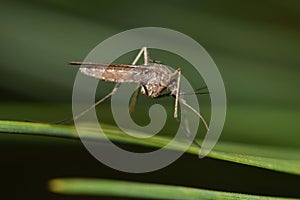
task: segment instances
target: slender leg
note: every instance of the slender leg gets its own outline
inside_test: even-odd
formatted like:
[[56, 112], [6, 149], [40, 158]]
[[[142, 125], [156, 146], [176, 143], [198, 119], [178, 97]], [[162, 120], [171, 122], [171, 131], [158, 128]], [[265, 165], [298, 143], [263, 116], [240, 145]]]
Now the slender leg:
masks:
[[[147, 48], [148, 47], [143, 47], [138, 54], [134, 60], [132, 64], [132, 65], [136, 65], [136, 64], [142, 55], [143, 53], [144, 55], [144, 65], [148, 65], [150, 60], [149, 54]], [[140, 85], [140, 83], [138, 83], [136, 87], [135, 91], [131, 99], [129, 110], [130, 113], [133, 113], [134, 109], [137, 99], [139, 91]]]
[[[177, 68], [175, 72], [171, 75], [171, 77], [167, 83], [166, 85], [168, 85], [172, 82], [177, 75], [177, 81], [176, 92], [175, 96], [176, 95], [174, 111], [174, 118], [178, 119], [178, 104], [180, 92], [179, 88], [180, 86], [181, 69], [179, 68]], [[166, 94], [158, 95], [157, 98], [167, 96], [165, 95], [170, 95], [170, 93]], [[158, 93], [159, 93], [163, 92], [166, 88], [167, 87], [162, 87]]]
[[177, 80], [176, 93], [175, 105], [174, 110], [174, 118], [178, 118], [178, 104], [179, 100], [180, 96], [179, 98], [180, 92], [179, 94], [180, 90], [180, 82], [181, 74], [181, 70], [179, 67], [177, 70], [178, 76]]
[[[193, 111], [200, 119], [205, 126], [206, 129], [209, 130], [209, 128], [203, 116], [199, 113], [192, 107], [188, 104], [187, 105], [186, 101], [179, 96], [180, 94], [180, 86], [181, 70], [179, 67], [173, 75], [175, 77], [176, 73], [178, 75], [177, 78], [176, 95], [174, 111], [174, 118], [178, 121], [179, 121], [178, 116], [178, 105], [179, 101], [184, 105]], [[201, 146], [195, 139], [195, 138], [192, 139], [192, 134], [191, 136], [190, 130], [188, 125], [188, 121], [185, 117], [183, 120], [184, 128], [184, 132], [185, 132], [187, 137], [192, 140], [192, 142], [197, 146], [201, 148]], [[182, 114], [184, 114], [183, 112]]]
[[180, 103], [181, 103], [194, 112], [200, 119], [205, 126], [206, 130], [209, 130], [208, 124], [206, 122], [203, 116], [198, 112], [191, 106], [188, 104], [187, 103], [184, 99], [181, 98], [179, 99]]
[[112, 91], [104, 97], [88, 108], [75, 116], [71, 118], [67, 119], [57, 122], [54, 123], [57, 124], [62, 124], [70, 122], [77, 119], [81, 117], [92, 109], [94, 108], [101, 103], [110, 97], [115, 94], [120, 86], [120, 83], [117, 83]]
[[[178, 116], [178, 103], [179, 101], [184, 105], [194, 112], [200, 119], [205, 126], [206, 129], [209, 130], [208, 124], [206, 122], [203, 116], [198, 112], [191, 106], [188, 104], [187, 103], [184, 99], [179, 96], [180, 94], [180, 85], [181, 69], [179, 68], [176, 70], [178, 75], [176, 91], [176, 96], [174, 112], [174, 118], [177, 118]], [[173, 76], [177, 74], [176, 73], [175, 71]]]
[[143, 47], [144, 51], [144, 65], [148, 65], [150, 62], [150, 57], [149, 53], [147, 49], [147, 47]]
[[209, 130], [209, 128], [203, 116], [198, 112], [191, 106], [188, 104], [187, 103], [184, 99], [179, 96], [180, 94], [180, 84], [181, 70], [179, 67], [173, 74], [171, 79], [169, 80], [172, 81], [174, 79], [177, 74], [178, 74], [176, 90], [176, 97], [174, 111], [174, 118], [178, 119], [178, 103], [179, 101], [184, 105], [194, 112], [200, 119], [205, 126], [206, 129]]
[[112, 91], [104, 97], [91, 106], [87, 109], [80, 113], [75, 116], [74, 119], [75, 120], [79, 118], [85, 114], [89, 111], [94, 108], [101, 103], [116, 93], [120, 85], [120, 83], [117, 83]]
[[129, 112], [132, 113], [134, 112], [134, 109], [137, 99], [140, 87], [140, 83], [139, 85], [138, 83], [135, 89], [135, 91], [131, 99], [130, 105], [129, 108]]
[[[172, 82], [177, 75], [177, 81], [176, 92], [175, 97], [176, 97], [175, 101], [174, 112], [174, 118], [178, 119], [178, 104], [180, 92], [180, 88], [179, 90], [180, 85], [181, 69], [179, 68], [177, 68], [175, 72], [171, 75], [171, 77], [167, 83], [166, 85], [168, 85]], [[163, 94], [159, 94], [162, 92], [166, 89], [166, 87], [162, 87], [158, 92], [159, 95], [155, 98], [159, 98], [171, 95], [171, 93]]]
[[138, 54], [134, 60], [132, 64], [132, 65], [136, 65], [136, 64], [142, 55], [143, 53], [144, 55], [144, 65], [148, 65], [150, 62], [150, 57], [148, 52], [147, 47], [143, 47]]
[[[195, 138], [193, 138], [190, 132], [190, 130], [188, 125], [188, 121], [185, 117], [183, 120], [184, 120], [183, 122], [183, 126], [184, 127], [180, 126], [183, 130], [187, 138], [191, 140], [193, 143], [194, 144], [198, 147], [201, 148], [201, 145], [197, 142]], [[175, 118], [178, 123], [180, 122], [178, 118]], [[183, 116], [184, 114], [184, 110], [182, 114]]]

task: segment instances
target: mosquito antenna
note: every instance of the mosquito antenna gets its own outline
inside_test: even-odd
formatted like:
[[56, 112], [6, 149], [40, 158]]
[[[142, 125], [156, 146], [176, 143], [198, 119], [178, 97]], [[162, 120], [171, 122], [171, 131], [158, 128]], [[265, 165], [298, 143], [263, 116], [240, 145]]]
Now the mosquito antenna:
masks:
[[196, 92], [192, 93], [194, 92], [184, 92], [179, 95], [194, 95], [192, 94], [201, 95], [211, 94], [208, 92], [201, 92], [200, 91]]
[[204, 125], [207, 131], [209, 130], [209, 128], [203, 116], [198, 112], [191, 106], [188, 104], [187, 104], [185, 100], [181, 98], [182, 99], [179, 99], [181, 103], [194, 112], [200, 119]]
[[198, 88], [194, 91], [200, 91], [208, 88], [206, 87], [208, 86], [204, 86], [199, 88]]
[[192, 95], [194, 94], [199, 95], [197, 94], [201, 95], [204, 94], [202, 95], [207, 94], [209, 94], [209, 92], [203, 92], [202, 90], [208, 89], [207, 88], [207, 86], [203, 86], [203, 87], [198, 88], [193, 91], [195, 92], [184, 92], [179, 95]]
[[198, 95], [203, 95], [210, 94], [210, 92], [206, 91], [208, 92], [199, 92], [201, 91], [193, 93], [197, 95], [200, 94]]

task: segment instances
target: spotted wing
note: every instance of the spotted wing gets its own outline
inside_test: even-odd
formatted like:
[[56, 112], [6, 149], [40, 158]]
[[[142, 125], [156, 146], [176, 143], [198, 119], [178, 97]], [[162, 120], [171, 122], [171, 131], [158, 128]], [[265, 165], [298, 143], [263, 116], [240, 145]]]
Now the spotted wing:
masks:
[[149, 67], [142, 65], [138, 65], [116, 64], [106, 64], [90, 63], [72, 62], [69, 64], [74, 65], [79, 65], [81, 66], [80, 71], [84, 74], [101, 80], [110, 82], [131, 83], [143, 83], [148, 80], [147, 79], [150, 69]]

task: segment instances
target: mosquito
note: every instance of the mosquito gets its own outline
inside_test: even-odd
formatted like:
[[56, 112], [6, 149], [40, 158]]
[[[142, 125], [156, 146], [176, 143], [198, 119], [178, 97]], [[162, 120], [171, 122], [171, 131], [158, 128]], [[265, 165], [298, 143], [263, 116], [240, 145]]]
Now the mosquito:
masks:
[[[110, 93], [85, 110], [73, 117], [72, 120], [76, 120], [116, 93], [122, 83], [129, 83], [136, 84], [136, 88], [132, 96], [129, 108], [130, 113], [133, 113], [139, 92], [154, 99], [169, 96], [175, 97], [174, 113], [174, 117], [178, 122], [178, 107], [179, 103], [185, 106], [197, 115], [205, 126], [207, 131], [209, 128], [203, 116], [191, 106], [186, 101], [182, 96], [189, 93], [184, 93], [180, 91], [181, 69], [177, 68], [173, 73], [168, 66], [155, 61], [154, 63], [150, 58], [147, 47], [143, 47], [139, 52], [132, 64], [104, 64], [85, 62], [70, 62], [69, 65], [80, 65], [80, 71], [86, 75], [103, 81], [117, 83]], [[144, 64], [140, 65], [136, 64], [143, 55], [144, 59]], [[190, 135], [188, 127], [185, 127], [186, 133], [189, 138]]]

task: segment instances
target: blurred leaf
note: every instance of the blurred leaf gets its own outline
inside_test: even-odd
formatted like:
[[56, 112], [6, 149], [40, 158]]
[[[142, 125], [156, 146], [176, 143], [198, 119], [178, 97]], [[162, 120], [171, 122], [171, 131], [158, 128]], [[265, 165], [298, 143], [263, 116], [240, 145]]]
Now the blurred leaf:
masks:
[[236, 193], [215, 191], [186, 187], [165, 185], [159, 184], [153, 184], [133, 182], [121, 181], [116, 181], [101, 179], [91, 179], [69, 178], [60, 178], [58, 179], [54, 179], [49, 181], [49, 189], [53, 192], [62, 194], [75, 195], [94, 195], [109, 196], [128, 197], [132, 198], [155, 199], [183, 199], [187, 200], [204, 199], [272, 199], [285, 199], [283, 198], [277, 198], [273, 197], [259, 196]]
[[[295, 156], [300, 154], [300, 149], [290, 149], [271, 147], [263, 147], [256, 145], [248, 145], [233, 143], [218, 142], [217, 146], [209, 153], [208, 157], [238, 163], [259, 167], [271, 170], [283, 172], [300, 175], [300, 158]], [[0, 121], [0, 132], [9, 133], [24, 134], [48, 136], [66, 138], [79, 139], [74, 127], [75, 126], [57, 125], [10, 121]], [[168, 144], [171, 138], [158, 136], [153, 137], [143, 140], [128, 136], [115, 127], [107, 125], [102, 126], [102, 128], [108, 138], [114, 141], [121, 142], [125, 142], [134, 144], [160, 148]], [[103, 139], [104, 135], [99, 134], [99, 130], [87, 129], [84, 130], [84, 138], [97, 141]], [[176, 141], [176, 145], [170, 146], [170, 149], [180, 151], [184, 150], [185, 144], [181, 141]], [[186, 151], [191, 154], [198, 155], [199, 151], [199, 147], [192, 146]], [[136, 134], [133, 131], [132, 134]]]

